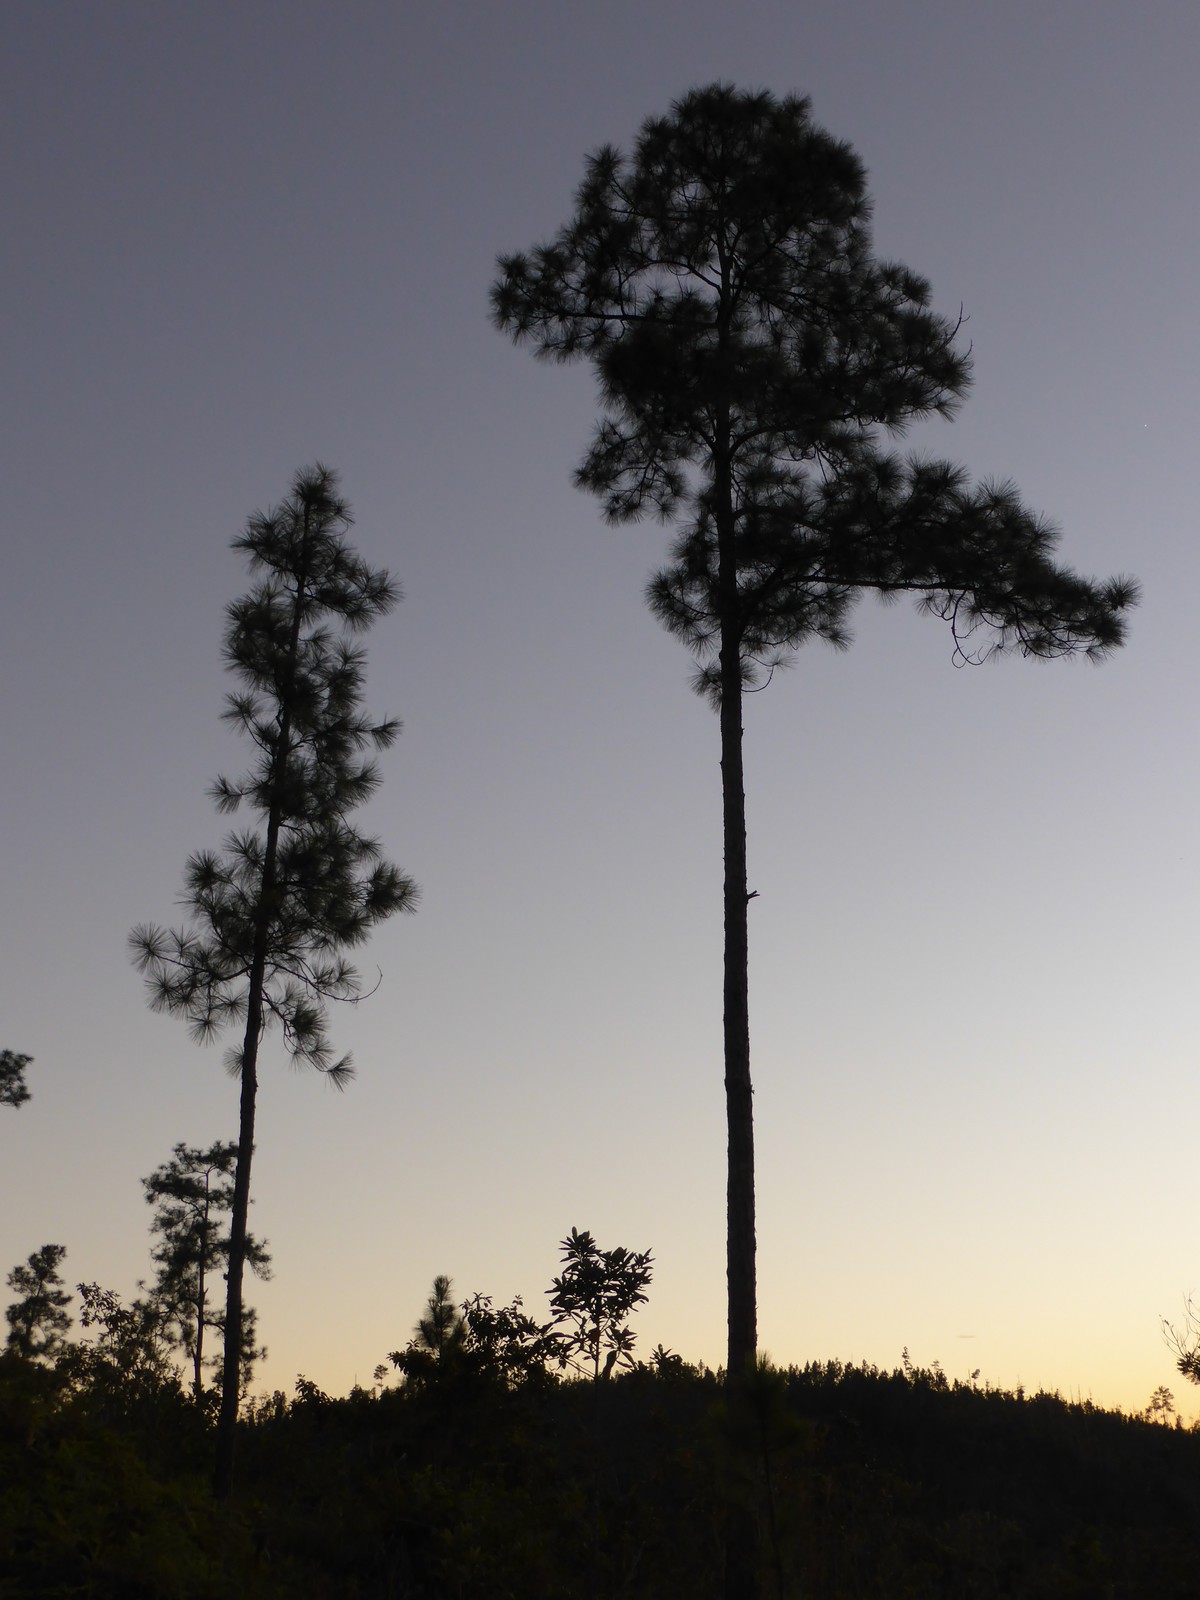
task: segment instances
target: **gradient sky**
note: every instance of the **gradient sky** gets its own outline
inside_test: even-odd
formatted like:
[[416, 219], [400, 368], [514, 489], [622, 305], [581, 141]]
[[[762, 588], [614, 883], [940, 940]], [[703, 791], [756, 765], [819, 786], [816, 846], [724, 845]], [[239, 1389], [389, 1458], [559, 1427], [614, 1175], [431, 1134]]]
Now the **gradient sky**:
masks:
[[224, 834], [204, 790], [247, 756], [220, 722], [222, 609], [247, 583], [229, 540], [317, 457], [341, 470], [362, 552], [400, 577], [408, 598], [369, 638], [368, 708], [405, 720], [368, 823], [424, 890], [420, 915], [387, 924], [361, 962], [378, 993], [332, 1021], [360, 1076], [343, 1096], [266, 1052], [252, 1222], [274, 1249], [275, 1281], [252, 1290], [270, 1355], [257, 1386], [290, 1388], [298, 1372], [339, 1393], [405, 1342], [434, 1273], [539, 1312], [570, 1226], [657, 1257], [638, 1340], [717, 1364], [724, 1346], [724, 1162], [718, 739], [715, 717], [688, 689], [689, 659], [645, 612], [641, 588], [667, 545], [657, 525], [611, 530], [569, 480], [597, 407], [587, 369], [542, 366], [490, 328], [486, 301], [495, 255], [547, 237], [567, 218], [583, 155], [710, 80], [812, 95], [815, 119], [854, 144], [871, 174], [877, 249], [931, 278], [937, 309], [968, 314], [976, 381], [959, 419], [913, 437], [982, 476], [1009, 478], [1063, 529], [1062, 558], [1090, 573], [1134, 572], [1145, 586], [1127, 648], [1106, 664], [1020, 662], [955, 671], [944, 625], [864, 603], [848, 654], [813, 645], [746, 710], [762, 1346], [777, 1360], [914, 1361], [1135, 1409], [1164, 1381], [1194, 1414], [1158, 1329], [1200, 1279], [1195, 1175], [1197, 890], [1193, 608], [1200, 583], [1193, 485], [1200, 376], [1195, 286], [1200, 247], [1200, 14], [1192, 0], [844, 0], [838, 4], [655, 0], [181, 5], [10, 0], [4, 8], [4, 539], [0, 1045], [32, 1054], [31, 1104], [0, 1117], [0, 1268], [51, 1240], [68, 1246], [67, 1276], [131, 1292], [150, 1266], [141, 1179], [183, 1142], [236, 1136], [236, 1087], [176, 1019], [150, 1014], [125, 946], [131, 924], [173, 921], [186, 855]]

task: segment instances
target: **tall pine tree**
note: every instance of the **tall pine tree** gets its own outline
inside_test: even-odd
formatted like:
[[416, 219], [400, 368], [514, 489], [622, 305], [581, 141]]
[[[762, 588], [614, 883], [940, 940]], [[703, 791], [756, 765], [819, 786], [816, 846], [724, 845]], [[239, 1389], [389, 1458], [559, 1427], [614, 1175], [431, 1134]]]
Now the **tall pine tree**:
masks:
[[[711, 698], [720, 720], [724, 850], [724, 1052], [728, 1147], [728, 1372], [734, 1379], [752, 1369], [757, 1345], [753, 1118], [748, 1015], [748, 900], [741, 697], [807, 639], [847, 642], [846, 617], [862, 591], [914, 593], [925, 609], [949, 621], [964, 659], [1008, 649], [1044, 658], [1081, 651], [1097, 657], [1119, 645], [1134, 588], [1128, 581], [1093, 583], [1053, 563], [1054, 534], [1008, 487], [974, 486], [948, 463], [897, 459], [883, 440], [929, 414], [951, 415], [968, 384], [968, 359], [955, 344], [958, 325], [929, 310], [929, 285], [909, 270], [872, 253], [865, 172], [853, 151], [810, 121], [808, 101], [714, 85], [689, 92], [666, 116], [645, 122], [632, 156], [606, 146], [588, 160], [573, 216], [552, 241], [501, 259], [491, 302], [498, 326], [553, 360], [588, 359], [599, 380], [604, 413], [575, 477], [617, 524], [653, 514], [678, 529], [670, 564], [649, 585], [650, 608], [696, 654], [698, 687]], [[744, 1548], [731, 1558], [728, 1593], [751, 1593], [750, 1561]]]
[[191, 914], [187, 927], [170, 933], [152, 925], [136, 928], [130, 938], [137, 964], [146, 974], [153, 1007], [184, 1015], [198, 1040], [207, 1041], [230, 1023], [241, 1028], [241, 1043], [230, 1052], [229, 1066], [240, 1080], [240, 1123], [227, 1263], [226, 1328], [214, 1487], [219, 1499], [231, 1494], [243, 1330], [242, 1299], [260, 1042], [268, 1024], [277, 1023], [293, 1059], [316, 1069], [341, 1089], [353, 1073], [349, 1057], [335, 1058], [327, 1030], [326, 1001], [356, 999], [361, 993], [358, 974], [343, 952], [363, 942], [376, 924], [396, 912], [415, 909], [417, 888], [348, 818], [377, 788], [379, 771], [365, 751], [389, 747], [399, 730], [396, 721], [372, 722], [361, 709], [365, 655], [346, 635], [364, 629], [393, 607], [400, 593], [386, 572], [370, 568], [345, 541], [352, 520], [333, 471], [318, 464], [297, 474], [282, 505], [251, 517], [232, 547], [246, 554], [257, 582], [229, 608], [223, 655], [241, 687], [228, 697], [225, 717], [257, 750], [250, 770], [237, 779], [217, 778], [211, 792], [220, 812], [236, 812], [244, 803], [257, 815], [258, 827], [231, 833], [220, 850], [197, 853], [186, 864], [184, 901]]

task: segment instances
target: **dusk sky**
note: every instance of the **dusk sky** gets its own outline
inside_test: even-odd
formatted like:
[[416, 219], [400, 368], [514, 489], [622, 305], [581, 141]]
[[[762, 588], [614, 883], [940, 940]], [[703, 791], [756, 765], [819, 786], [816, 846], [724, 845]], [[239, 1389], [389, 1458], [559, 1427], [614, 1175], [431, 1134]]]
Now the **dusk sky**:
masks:
[[1200, 11], [1192, 0], [804, 0], [282, 4], [7, 2], [4, 6], [4, 528], [0, 1046], [31, 1054], [29, 1105], [0, 1113], [0, 1272], [48, 1241], [67, 1245], [66, 1277], [131, 1293], [150, 1270], [145, 1177], [174, 1146], [237, 1137], [237, 1087], [179, 1020], [150, 1013], [125, 943], [134, 923], [175, 924], [185, 858], [227, 831], [205, 789], [249, 757], [221, 720], [223, 609], [248, 583], [229, 541], [316, 459], [339, 469], [361, 551], [403, 583], [405, 602], [368, 635], [367, 708], [404, 720], [366, 823], [423, 890], [420, 913], [384, 925], [359, 960], [372, 998], [331, 1018], [359, 1073], [344, 1095], [264, 1050], [251, 1225], [274, 1251], [274, 1281], [248, 1289], [270, 1352], [254, 1387], [291, 1389], [298, 1372], [340, 1394], [406, 1342], [434, 1274], [543, 1315], [561, 1238], [575, 1225], [657, 1261], [637, 1344], [719, 1364], [725, 1320], [720, 798], [716, 717], [689, 689], [690, 659], [646, 611], [641, 592], [670, 538], [655, 522], [613, 530], [570, 480], [597, 413], [589, 370], [537, 363], [489, 323], [495, 257], [549, 237], [568, 217], [585, 156], [710, 81], [811, 95], [815, 121], [854, 145], [869, 172], [877, 250], [930, 278], [936, 310], [966, 314], [975, 380], [958, 420], [921, 427], [904, 446], [1007, 480], [1062, 529], [1061, 560], [1097, 577], [1134, 573], [1144, 588], [1126, 647], [1103, 664], [1019, 660], [956, 671], [947, 628], [906, 605], [861, 604], [848, 653], [813, 644], [747, 708], [752, 1050], [758, 1138], [760, 1345], [776, 1361], [915, 1362], [1135, 1410], [1166, 1382], [1188, 1418], [1200, 1410], [1158, 1331], [1200, 1284], [1194, 1133], [1197, 1124], [1195, 610], [1200, 592], [1194, 478], [1200, 405]]

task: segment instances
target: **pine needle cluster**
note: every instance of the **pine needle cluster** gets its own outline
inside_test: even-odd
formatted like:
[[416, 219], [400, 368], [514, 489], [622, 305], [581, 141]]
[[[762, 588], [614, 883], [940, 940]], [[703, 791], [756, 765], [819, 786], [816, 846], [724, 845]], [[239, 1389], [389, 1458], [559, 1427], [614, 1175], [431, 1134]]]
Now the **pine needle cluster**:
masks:
[[[386, 571], [372, 569], [344, 543], [351, 519], [332, 470], [319, 466], [297, 475], [289, 499], [277, 509], [253, 515], [233, 547], [246, 553], [260, 581], [228, 608], [223, 657], [241, 686], [227, 697], [224, 718], [256, 747], [255, 763], [238, 778], [218, 777], [210, 791], [219, 811], [232, 814], [244, 806], [259, 815], [260, 827], [230, 832], [220, 850], [199, 850], [186, 863], [183, 902], [192, 916], [178, 931], [144, 924], [130, 936], [137, 965], [146, 973], [152, 1008], [186, 1016], [197, 1039], [206, 1043], [228, 1024], [245, 1020], [258, 964], [264, 1020], [276, 1021], [292, 1056], [342, 1088], [354, 1071], [349, 1055], [335, 1058], [327, 1033], [325, 1001], [356, 999], [362, 991], [358, 972], [343, 954], [393, 912], [415, 909], [417, 888], [349, 818], [379, 785], [378, 767], [366, 752], [388, 748], [400, 729], [395, 720], [373, 721], [361, 711], [365, 657], [348, 637], [390, 610], [400, 595]], [[230, 1052], [230, 1071], [241, 1072], [243, 1051]]]

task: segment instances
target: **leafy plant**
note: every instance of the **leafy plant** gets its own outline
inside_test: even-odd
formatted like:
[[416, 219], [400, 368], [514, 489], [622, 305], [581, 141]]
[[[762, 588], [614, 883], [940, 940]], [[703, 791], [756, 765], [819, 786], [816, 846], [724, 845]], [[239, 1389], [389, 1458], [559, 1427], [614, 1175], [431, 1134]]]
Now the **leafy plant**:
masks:
[[644, 1291], [653, 1277], [651, 1252], [631, 1252], [622, 1247], [602, 1252], [589, 1232], [574, 1229], [561, 1243], [563, 1269], [549, 1291], [553, 1322], [565, 1359], [578, 1358], [591, 1367], [593, 1381], [609, 1377], [618, 1361], [632, 1367], [635, 1336], [626, 1324], [631, 1312], [648, 1299]]
[[[474, 1378], [493, 1382], [505, 1389], [515, 1389], [545, 1376], [550, 1361], [560, 1356], [560, 1342], [557, 1334], [525, 1313], [519, 1295], [507, 1306], [496, 1308], [492, 1296], [477, 1294], [457, 1307], [450, 1298], [452, 1280], [446, 1275], [436, 1276], [423, 1314], [406, 1349], [390, 1352], [389, 1361], [412, 1383]], [[376, 1368], [376, 1382], [386, 1369]]]

